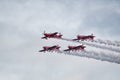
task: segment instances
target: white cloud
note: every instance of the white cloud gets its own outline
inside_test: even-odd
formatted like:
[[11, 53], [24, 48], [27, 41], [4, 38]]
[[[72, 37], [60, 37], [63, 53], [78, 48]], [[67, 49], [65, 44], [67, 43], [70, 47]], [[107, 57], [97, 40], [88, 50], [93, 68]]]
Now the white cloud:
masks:
[[[52, 32], [56, 31], [60, 32], [65, 35], [62, 37], [72, 38], [76, 38], [74, 37], [78, 34], [88, 34], [95, 33], [95, 36], [106, 39], [110, 39], [112, 34], [113, 41], [114, 40], [119, 39], [118, 34], [119, 36], [119, 11], [116, 11], [116, 9], [119, 10], [119, 2], [112, 0], [112, 2], [110, 1], [100, 1], [78, 0], [50, 0], [52, 1], [44, 0], [34, 0], [36, 1], [28, 0], [12, 0], [10, 1], [6, 0], [1, 0], [0, 3], [0, 37], [1, 35], [0, 44], [0, 57], [0, 79], [3, 80], [39, 80], [37, 79], [44, 80], [56, 80], [54, 79], [60, 80], [73, 79], [78, 80], [82, 79], [83, 80], [94, 80], [98, 79], [107, 80], [105, 79], [113, 80], [114, 77], [116, 79], [114, 80], [119, 80], [119, 73], [120, 75], [119, 69], [119, 65], [106, 62], [103, 62], [92, 59], [88, 59], [79, 57], [72, 56], [62, 55], [55, 53], [38, 53], [38, 51], [43, 45], [47, 45], [60, 44], [63, 48], [61, 49], [67, 48], [67, 45], [71, 44], [75, 44], [69, 42], [58, 40], [41, 40], [41, 35], [45, 29], [47, 32]], [[111, 78], [108, 78], [110, 74]], [[106, 31], [103, 31], [103, 27], [104, 29]], [[111, 25], [111, 27], [108, 26]], [[114, 23], [109, 23], [112, 22]], [[105, 36], [102, 35], [104, 34]]]

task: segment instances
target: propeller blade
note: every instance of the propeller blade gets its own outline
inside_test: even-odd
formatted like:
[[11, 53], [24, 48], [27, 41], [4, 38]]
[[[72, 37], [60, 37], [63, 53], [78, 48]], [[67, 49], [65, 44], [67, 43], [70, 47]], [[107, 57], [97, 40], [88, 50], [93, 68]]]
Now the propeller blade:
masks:
[[45, 30], [42, 34], [44, 35], [45, 34]]

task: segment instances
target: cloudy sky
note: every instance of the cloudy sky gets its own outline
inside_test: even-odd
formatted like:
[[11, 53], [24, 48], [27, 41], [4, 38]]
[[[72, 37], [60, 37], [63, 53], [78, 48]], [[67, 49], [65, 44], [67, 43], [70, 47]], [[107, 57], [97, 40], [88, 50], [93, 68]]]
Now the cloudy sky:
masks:
[[[63, 49], [67, 47], [67, 45], [72, 44], [77, 45], [77, 44], [69, 42], [58, 40], [51, 39], [49, 40], [41, 40], [41, 37], [44, 30], [49, 32], [53, 32], [58, 31], [65, 35], [63, 37], [69, 38], [73, 38], [78, 34], [89, 34], [94, 33], [95, 36], [104, 40], [115, 40], [119, 41], [120, 39], [119, 35], [120, 33], [120, 1], [118, 0], [0, 0], [0, 56], [0, 80], [120, 80], [120, 65], [118, 64], [106, 62], [99, 61], [94, 59], [90, 59], [73, 56], [61, 54], [46, 52], [48, 53], [38, 53], [38, 49], [42, 49], [42, 46], [47, 45], [52, 45], [57, 44], [61, 45]], [[97, 51], [97, 49], [93, 48], [93, 49]]]

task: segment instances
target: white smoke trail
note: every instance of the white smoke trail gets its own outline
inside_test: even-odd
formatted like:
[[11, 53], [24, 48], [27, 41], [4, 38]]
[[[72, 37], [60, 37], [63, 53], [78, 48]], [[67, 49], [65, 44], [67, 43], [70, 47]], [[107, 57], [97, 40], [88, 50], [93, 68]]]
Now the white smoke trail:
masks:
[[118, 47], [120, 47], [120, 42], [118, 41], [113, 41], [107, 40], [95, 39], [97, 40], [93, 40], [93, 42], [100, 43], [101, 44], [110, 45]]
[[116, 44], [120, 45], [120, 41], [115, 41]]
[[92, 58], [97, 60], [106, 61], [114, 63], [116, 63], [120, 64], [120, 54], [112, 54], [108, 53], [110, 54], [103, 52], [98, 52], [92, 51], [88, 51], [74, 52], [70, 52], [66, 51], [68, 52], [64, 51], [58, 51], [58, 53], [64, 53], [64, 54], [78, 56], [83, 57]]
[[120, 43], [120, 41], [115, 41], [116, 43]]
[[70, 39], [61, 38], [63, 39], [60, 40], [63, 40], [75, 42], [85, 44], [89, 46], [98, 48], [105, 49], [110, 51], [114, 51], [115, 52], [120, 53], [120, 49], [111, 47], [104, 46], [100, 45], [94, 44], [88, 42], [80, 41], [74, 41]]

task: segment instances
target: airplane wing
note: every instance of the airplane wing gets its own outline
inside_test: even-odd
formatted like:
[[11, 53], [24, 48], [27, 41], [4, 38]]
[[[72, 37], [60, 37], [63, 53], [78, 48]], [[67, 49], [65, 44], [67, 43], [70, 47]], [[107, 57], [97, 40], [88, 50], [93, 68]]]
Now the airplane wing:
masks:
[[72, 49], [76, 50], [80, 48], [80, 47], [81, 46], [77, 46]]
[[57, 32], [53, 33], [50, 35], [53, 36], [59, 33]]
[[43, 52], [47, 50], [39, 50], [39, 52]]
[[74, 41], [78, 40], [80, 39], [71, 39]]
[[72, 49], [65, 49], [67, 50], [63, 50], [66, 51], [70, 51]]
[[72, 50], [77, 50], [81, 49], [81, 46], [77, 46], [71, 49]]
[[78, 46], [71, 49], [67, 49], [63, 51], [65, 51], [76, 50], [79, 48]]
[[49, 47], [48, 50], [51, 50], [55, 48], [57, 46], [51, 46], [53, 47]]
[[41, 39], [47, 39], [47, 37], [41, 37]]

